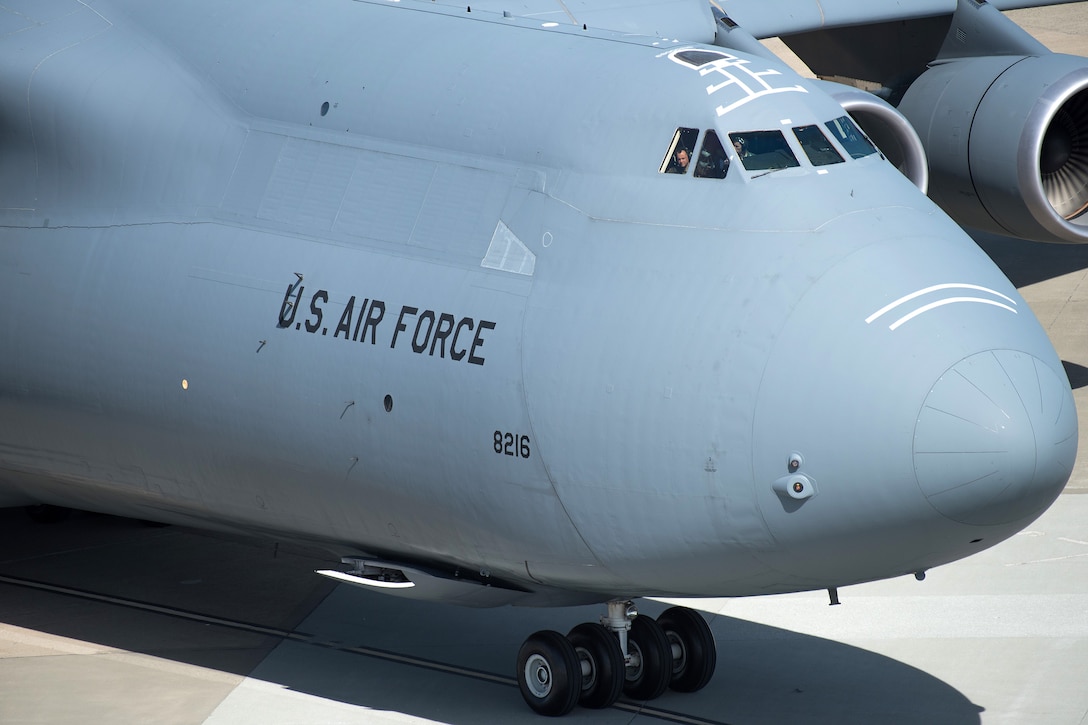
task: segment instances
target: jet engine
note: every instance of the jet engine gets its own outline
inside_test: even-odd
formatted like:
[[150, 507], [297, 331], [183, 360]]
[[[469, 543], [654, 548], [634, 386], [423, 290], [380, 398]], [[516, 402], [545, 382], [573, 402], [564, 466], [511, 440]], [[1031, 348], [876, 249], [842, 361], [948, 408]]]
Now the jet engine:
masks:
[[1004, 235], [1049, 242], [1088, 243], [1088, 68], [1083, 57], [1053, 54], [1040, 56], [996, 56], [937, 61], [908, 88], [898, 108], [908, 118], [922, 139], [930, 162], [929, 196], [962, 225]]
[[925, 149], [918, 135], [906, 117], [897, 109], [877, 96], [854, 87], [827, 81], [817, 81], [821, 87], [841, 105], [887, 159], [924, 193], [928, 190], [929, 173]]

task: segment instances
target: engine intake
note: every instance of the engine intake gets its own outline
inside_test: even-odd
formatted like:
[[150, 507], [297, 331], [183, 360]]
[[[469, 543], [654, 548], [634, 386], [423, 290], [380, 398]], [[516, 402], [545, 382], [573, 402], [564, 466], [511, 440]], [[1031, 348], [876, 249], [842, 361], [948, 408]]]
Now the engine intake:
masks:
[[849, 86], [827, 81], [816, 82], [841, 105], [889, 161], [898, 168], [918, 188], [925, 194], [929, 181], [929, 172], [925, 150], [919, 136], [906, 117], [897, 109], [874, 94]]
[[1088, 68], [1083, 57], [1053, 54], [1041, 56], [998, 56], [953, 60], [934, 64], [911, 85], [898, 107], [919, 133], [930, 161], [930, 197], [960, 224], [996, 233], [1046, 242], [1088, 243]]

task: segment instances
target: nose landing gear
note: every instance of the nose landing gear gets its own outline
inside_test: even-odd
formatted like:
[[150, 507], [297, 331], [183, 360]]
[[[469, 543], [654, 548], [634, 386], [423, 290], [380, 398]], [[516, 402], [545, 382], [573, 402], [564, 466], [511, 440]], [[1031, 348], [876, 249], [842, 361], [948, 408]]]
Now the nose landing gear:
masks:
[[578, 703], [588, 708], [603, 708], [614, 705], [621, 693], [634, 700], [649, 700], [658, 697], [669, 687], [680, 692], [695, 692], [709, 683], [716, 666], [716, 649], [712, 633], [702, 616], [687, 607], [672, 607], [655, 619], [638, 615], [630, 601], [615, 600], [608, 603], [608, 614], [598, 623], [586, 623], [574, 627], [566, 637], [551, 630], [538, 631], [529, 637], [518, 652], [517, 677], [520, 691], [528, 705], [539, 714], [553, 716], [565, 715]]

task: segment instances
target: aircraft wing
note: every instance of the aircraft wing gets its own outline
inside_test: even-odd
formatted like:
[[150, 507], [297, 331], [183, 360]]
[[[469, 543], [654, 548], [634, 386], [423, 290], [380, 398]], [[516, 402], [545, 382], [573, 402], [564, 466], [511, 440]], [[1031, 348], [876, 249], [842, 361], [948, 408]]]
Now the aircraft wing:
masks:
[[[497, 0], [438, 0], [437, 4], [460, 8], [466, 7], [520, 17], [532, 17], [542, 22], [610, 29], [618, 32], [672, 38], [713, 44], [715, 35], [714, 7], [728, 15], [730, 20], [756, 38], [766, 38], [821, 29], [950, 15], [955, 11], [956, 0], [879, 0], [863, 2], [858, 0]], [[999, 10], [1013, 10], [1063, 4], [1080, 0], [991, 0], [990, 4]]]
[[692, 42], [713, 43], [715, 35], [715, 24], [710, 4], [703, 0], [483, 0], [479, 2], [468, 0], [439, 0], [437, 4], [458, 7], [466, 7], [562, 24], [577, 25], [639, 35], [674, 38]]
[[[715, 40], [715, 22], [712, 7], [721, 11], [756, 39], [825, 29], [950, 15], [957, 9], [955, 0], [777, 0], [478, 0], [438, 0], [437, 4], [464, 7], [564, 24], [578, 25], [627, 33], [678, 39], [709, 44]], [[990, 4], [1000, 10], [1007, 10], [1070, 3], [1079, 0], [991, 0]]]

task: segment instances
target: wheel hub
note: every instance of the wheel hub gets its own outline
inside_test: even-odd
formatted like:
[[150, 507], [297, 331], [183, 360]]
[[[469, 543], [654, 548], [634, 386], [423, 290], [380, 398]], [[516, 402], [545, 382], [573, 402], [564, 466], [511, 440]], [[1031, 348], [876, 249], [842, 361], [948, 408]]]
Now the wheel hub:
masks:
[[525, 667], [526, 681], [533, 695], [539, 698], [544, 698], [550, 693], [552, 686], [551, 670], [546, 660], [542, 656], [534, 654], [527, 661]]

